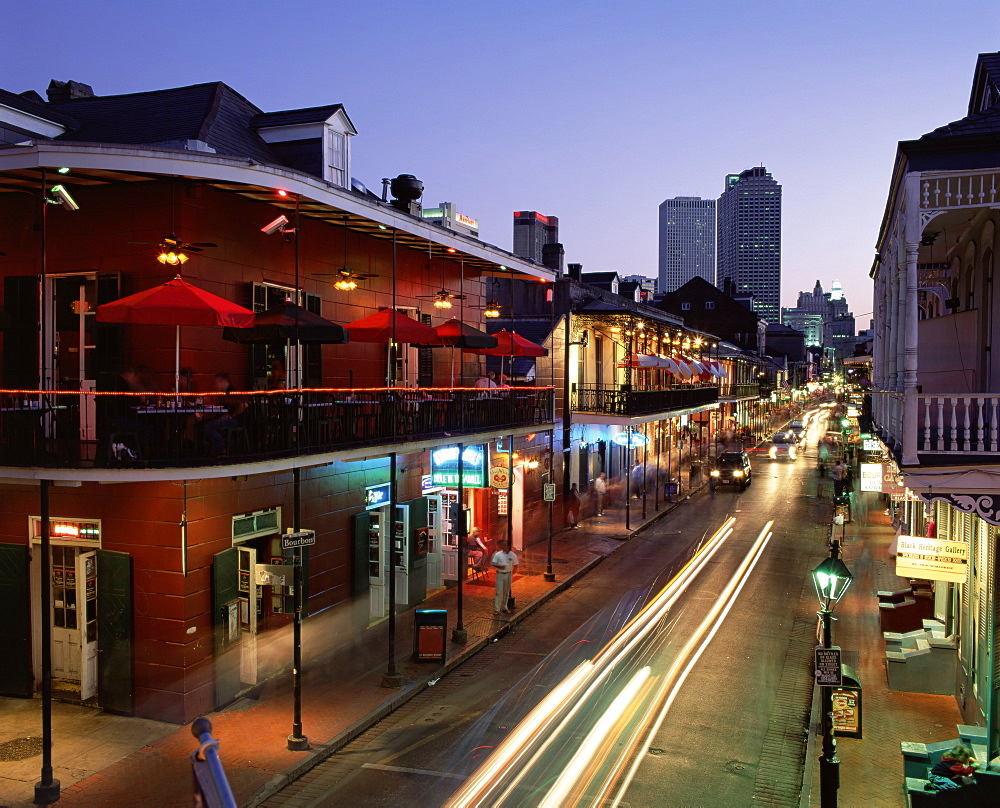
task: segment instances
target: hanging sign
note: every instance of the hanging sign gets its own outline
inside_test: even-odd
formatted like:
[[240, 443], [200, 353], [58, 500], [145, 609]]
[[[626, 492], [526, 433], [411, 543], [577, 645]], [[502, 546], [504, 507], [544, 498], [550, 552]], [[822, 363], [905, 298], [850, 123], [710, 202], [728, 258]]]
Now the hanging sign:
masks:
[[900, 480], [900, 474], [889, 464], [883, 464], [884, 468], [883, 467], [882, 493], [891, 494], [895, 500], [903, 498], [904, 491], [904, 487]]
[[556, 485], [553, 483], [547, 483], [543, 485], [543, 501], [550, 502], [554, 502], [556, 498]]
[[612, 437], [612, 441], [621, 446], [630, 446], [633, 448], [645, 446], [648, 442], [648, 438], [640, 432], [635, 432], [625, 431], [617, 434]]
[[[431, 478], [434, 485], [453, 487], [458, 486], [458, 448], [454, 446], [447, 446], [431, 451]], [[462, 483], [464, 487], [481, 488], [486, 485], [486, 454], [482, 445], [471, 445], [465, 447], [462, 454]]]
[[501, 466], [495, 466], [490, 468], [489, 473], [489, 480], [490, 486], [500, 489], [508, 489], [510, 477], [508, 468]]
[[881, 443], [877, 438], [865, 437], [863, 440], [863, 450], [867, 452], [881, 453], [882, 450]]
[[960, 583], [967, 581], [969, 565], [969, 546], [966, 542], [901, 535], [897, 541], [896, 575], [903, 578], [919, 578]]
[[370, 510], [378, 508], [388, 504], [390, 500], [391, 492], [391, 483], [387, 483], [366, 487], [365, 492], [365, 509]]
[[498, 492], [497, 503], [497, 514], [501, 516], [508, 515], [508, 494], [507, 490], [502, 490]]
[[880, 463], [860, 463], [860, 490], [863, 492], [876, 492], [881, 493], [883, 489], [882, 484], [884, 473], [884, 466]]

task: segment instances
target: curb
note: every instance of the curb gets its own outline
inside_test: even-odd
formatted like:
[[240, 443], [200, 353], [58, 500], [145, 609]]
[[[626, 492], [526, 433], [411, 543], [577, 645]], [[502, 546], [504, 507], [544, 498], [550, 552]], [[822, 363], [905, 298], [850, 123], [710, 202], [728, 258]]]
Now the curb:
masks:
[[633, 529], [606, 555], [595, 556], [539, 597], [516, 612], [509, 621], [491, 635], [463, 648], [456, 656], [450, 658], [443, 667], [437, 668], [406, 685], [392, 698], [370, 713], [358, 719], [329, 740], [321, 744], [298, 762], [274, 777], [258, 789], [244, 805], [248, 808], [255, 808], [278, 793], [283, 788], [323, 762], [349, 743], [427, 688], [429, 680], [439, 678], [451, 672], [494, 641], [510, 632], [513, 627], [532, 614], [546, 602], [574, 584], [627, 542], [706, 488], [707, 484], [703, 483], [687, 495]]

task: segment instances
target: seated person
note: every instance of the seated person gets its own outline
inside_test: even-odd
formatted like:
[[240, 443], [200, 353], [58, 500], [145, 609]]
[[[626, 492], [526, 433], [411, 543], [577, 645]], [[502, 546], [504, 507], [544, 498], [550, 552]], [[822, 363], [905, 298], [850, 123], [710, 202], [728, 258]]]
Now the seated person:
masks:
[[248, 407], [248, 403], [240, 397], [233, 394], [231, 381], [229, 375], [225, 373], [217, 373], [214, 378], [214, 391], [225, 395], [209, 397], [207, 403], [214, 405], [220, 405], [226, 408], [226, 412], [212, 417], [204, 422], [204, 434], [212, 452], [218, 455], [224, 455], [227, 449], [224, 431], [229, 428], [241, 426], [241, 417]]
[[489, 554], [486, 545], [481, 537], [479, 528], [474, 526], [470, 530], [465, 539], [465, 545], [468, 562], [470, 566], [474, 566], [478, 569], [485, 569], [485, 560]]
[[975, 761], [969, 748], [960, 744], [943, 754], [942, 759], [933, 766], [928, 777], [930, 784], [940, 790], [953, 790], [975, 782], [973, 777]]

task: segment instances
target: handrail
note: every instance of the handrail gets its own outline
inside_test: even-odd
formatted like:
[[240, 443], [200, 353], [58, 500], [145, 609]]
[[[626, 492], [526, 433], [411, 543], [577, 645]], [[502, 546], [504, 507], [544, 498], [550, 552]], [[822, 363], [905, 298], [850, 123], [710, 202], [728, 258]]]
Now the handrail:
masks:
[[212, 725], [208, 718], [200, 717], [192, 723], [191, 732], [199, 742], [199, 747], [191, 753], [194, 788], [194, 804], [206, 808], [238, 808], [218, 752], [219, 742], [211, 736]]

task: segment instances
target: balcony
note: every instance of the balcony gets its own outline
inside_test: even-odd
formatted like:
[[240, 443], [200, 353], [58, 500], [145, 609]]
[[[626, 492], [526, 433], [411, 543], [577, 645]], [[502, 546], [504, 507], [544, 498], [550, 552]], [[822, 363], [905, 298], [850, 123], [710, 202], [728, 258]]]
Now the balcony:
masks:
[[757, 383], [727, 383], [722, 386], [719, 391], [719, 400], [730, 401], [759, 398], [761, 394], [761, 386]]
[[368, 450], [373, 447], [399, 446], [398, 451], [420, 451], [419, 443], [480, 433], [497, 435], [549, 424], [553, 421], [553, 391], [551, 387], [491, 389], [307, 389], [225, 394], [179, 394], [0, 391], [0, 465], [8, 468], [111, 469], [164, 469], [186, 467], [225, 467], [307, 456], [344, 455], [346, 450]]
[[966, 456], [977, 455], [977, 463], [983, 463], [987, 456], [1000, 454], [1000, 394], [918, 394], [914, 396], [915, 410], [913, 419], [905, 417], [904, 397], [902, 393], [874, 397], [873, 407], [875, 419], [882, 431], [888, 444], [902, 450], [905, 464], [908, 458], [918, 458], [922, 455], [949, 456], [953, 463]]
[[574, 412], [587, 413], [624, 418], [635, 418], [663, 413], [668, 414], [674, 411], [696, 410], [716, 403], [719, 397], [719, 388], [715, 385], [687, 386], [656, 390], [636, 390], [621, 386], [587, 385], [573, 385], [572, 398], [572, 408]]

